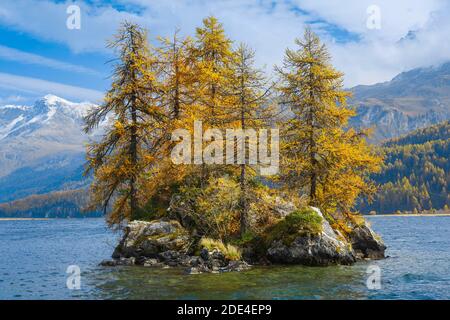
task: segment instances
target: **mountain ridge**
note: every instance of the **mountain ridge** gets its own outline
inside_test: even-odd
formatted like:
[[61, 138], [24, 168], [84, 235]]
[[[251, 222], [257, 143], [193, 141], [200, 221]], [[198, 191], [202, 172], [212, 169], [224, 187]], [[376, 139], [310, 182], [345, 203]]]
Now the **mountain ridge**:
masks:
[[450, 119], [450, 61], [437, 66], [418, 68], [403, 72], [395, 76], [392, 80], [372, 85], [359, 85], [350, 89], [353, 95], [348, 104], [355, 106], [358, 114], [350, 120], [350, 125], [359, 128], [375, 127], [372, 141], [378, 143], [408, 133], [412, 131], [439, 123], [446, 120]]
[[92, 135], [86, 135], [83, 131], [84, 122], [83, 117], [96, 105], [88, 102], [74, 103], [54, 95], [49, 94], [37, 100], [32, 106], [16, 106], [12, 105], [0, 106], [0, 202], [11, 201], [34, 194], [40, 194], [58, 190], [67, 190], [73, 188], [85, 187], [88, 181], [82, 175], [85, 158], [85, 144], [95, 139], [102, 131], [107, 122], [107, 119]]

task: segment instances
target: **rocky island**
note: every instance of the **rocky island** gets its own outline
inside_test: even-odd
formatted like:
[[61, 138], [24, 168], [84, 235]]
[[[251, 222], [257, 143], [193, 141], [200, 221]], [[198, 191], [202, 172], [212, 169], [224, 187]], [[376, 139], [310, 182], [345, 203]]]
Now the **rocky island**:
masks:
[[151, 267], [183, 267], [190, 273], [240, 271], [255, 265], [280, 264], [297, 264], [310, 266], [349, 265], [360, 259], [378, 259], [384, 257], [385, 246], [354, 208], [359, 197], [371, 195], [376, 189], [369, 175], [380, 170], [382, 156], [367, 141], [368, 132], [349, 127], [349, 120], [356, 112], [345, 103], [351, 94], [343, 89], [343, 74], [332, 67], [329, 52], [311, 28], [306, 28], [302, 39], [296, 39], [296, 49], [287, 49], [282, 67], [276, 67], [277, 83], [271, 86], [263, 71], [255, 67], [255, 52], [245, 45], [235, 46], [218, 20], [212, 16], [204, 19], [193, 38], [160, 39], [163, 43], [156, 49], [149, 45], [146, 31], [137, 24], [125, 22], [110, 45], [117, 55], [112, 84], [103, 103], [86, 115], [86, 133], [92, 132], [109, 117], [111, 121], [101, 141], [90, 144], [87, 150], [87, 173], [92, 173], [91, 206], [108, 211], [107, 220], [110, 226], [123, 228], [123, 237], [114, 252], [113, 260], [101, 262], [104, 266], [139, 265]]
[[[361, 259], [382, 259], [386, 248], [381, 240], [371, 229], [366, 222], [359, 225], [355, 225], [349, 234], [345, 236], [338, 230], [334, 230], [318, 208], [310, 207], [280, 216], [279, 221], [267, 234], [257, 239], [252, 239], [241, 247], [233, 246], [226, 246], [221, 242], [203, 238], [197, 238], [177, 220], [161, 219], [150, 221], [133, 221], [126, 226], [122, 239], [114, 251], [112, 259], [104, 261], [100, 264], [104, 266], [131, 265], [140, 265], [146, 267], [179, 267], [192, 274], [207, 272], [222, 272], [247, 270], [251, 265], [284, 264], [295, 264], [311, 266], [325, 266], [339, 264], [350, 265]], [[306, 215], [315, 216], [318, 224], [314, 226], [315, 230], [308, 230], [309, 226], [297, 224], [293, 226], [289, 221]], [[290, 226], [288, 231], [285, 226], [288, 222]]]

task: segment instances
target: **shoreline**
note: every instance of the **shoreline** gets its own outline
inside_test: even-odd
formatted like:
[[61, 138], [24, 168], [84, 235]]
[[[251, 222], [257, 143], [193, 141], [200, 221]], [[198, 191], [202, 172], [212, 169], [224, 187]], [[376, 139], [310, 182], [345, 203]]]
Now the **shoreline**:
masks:
[[[365, 217], [450, 217], [450, 213], [443, 213], [441, 214], [384, 214], [370, 215], [366, 214], [361, 216]], [[0, 217], [0, 221], [34, 221], [32, 220], [39, 221], [45, 221], [57, 219], [87, 219], [85, 218], [18, 218], [13, 217], [9, 218], [4, 218]], [[102, 217], [96, 217], [94, 218], [88, 218], [91, 219], [97, 219]]]
[[365, 217], [441, 217], [439, 216], [445, 217], [449, 217], [450, 215], [450, 213], [445, 213], [443, 214], [389, 214], [371, 215], [362, 215]]
[[21, 220], [28, 221], [35, 220], [42, 221], [51, 220], [51, 218], [0, 218], [0, 221], [17, 221]]

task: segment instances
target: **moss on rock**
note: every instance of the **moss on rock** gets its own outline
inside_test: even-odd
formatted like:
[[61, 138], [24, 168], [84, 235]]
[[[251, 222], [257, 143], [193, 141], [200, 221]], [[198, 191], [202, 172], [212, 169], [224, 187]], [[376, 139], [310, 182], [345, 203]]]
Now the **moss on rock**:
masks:
[[308, 207], [294, 211], [289, 214], [282, 220], [267, 230], [265, 238], [267, 243], [271, 243], [276, 240], [282, 240], [286, 245], [290, 245], [297, 237], [307, 235], [314, 235], [322, 233], [322, 218], [312, 209]]

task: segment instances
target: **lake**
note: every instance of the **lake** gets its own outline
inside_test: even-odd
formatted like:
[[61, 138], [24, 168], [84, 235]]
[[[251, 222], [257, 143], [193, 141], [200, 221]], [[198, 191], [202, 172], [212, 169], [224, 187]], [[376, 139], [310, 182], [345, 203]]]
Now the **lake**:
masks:
[[[140, 267], [98, 267], [99, 262], [110, 257], [119, 235], [108, 230], [102, 219], [61, 219], [38, 221], [19, 220], [15, 221], [0, 221], [0, 299], [450, 299], [450, 217], [420, 217], [377, 216], [368, 217], [375, 231], [382, 236], [387, 246], [387, 260], [360, 262], [353, 266], [309, 267], [293, 266], [259, 267], [240, 273], [186, 275], [179, 269], [155, 269]], [[81, 272], [80, 290], [68, 289], [66, 282], [71, 274], [65, 273], [70, 265], [77, 265]], [[368, 268], [377, 265], [381, 271], [381, 289], [367, 289]]]

